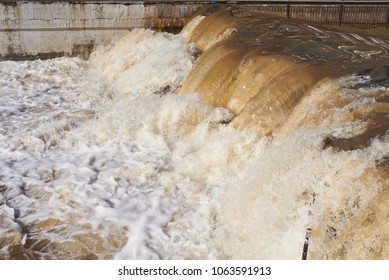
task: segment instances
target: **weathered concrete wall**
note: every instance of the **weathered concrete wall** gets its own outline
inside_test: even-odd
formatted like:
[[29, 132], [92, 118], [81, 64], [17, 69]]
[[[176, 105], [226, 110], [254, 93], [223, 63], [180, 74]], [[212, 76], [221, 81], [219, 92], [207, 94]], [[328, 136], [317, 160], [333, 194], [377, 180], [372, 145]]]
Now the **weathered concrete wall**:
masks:
[[0, 0], [0, 59], [12, 59], [45, 58], [66, 55], [78, 55], [87, 58], [95, 45], [123, 34], [130, 29], [140, 27], [148, 27], [161, 30], [180, 28], [187, 22], [189, 16], [195, 12], [201, 6], [208, 3], [236, 3], [241, 7], [235, 11], [253, 15], [264, 13], [312, 23], [344, 25], [362, 28], [383, 27], [389, 28], [389, 1], [385, 0], [378, 1], [360, 0], [327, 0], [307, 1], [303, 0], [285, 1], [270, 0], [266, 1], [254, 0], [241, 1], [237, 0], [153, 0], [139, 1], [135, 0], [7, 0]]
[[191, 5], [167, 3], [163, 4], [121, 3], [100, 2], [96, 3], [88, 2], [81, 3], [33, 1], [26, 2], [20, 1], [3, 1], [0, 5], [0, 58], [9, 59], [43, 58], [64, 55], [80, 55], [86, 58], [95, 44], [100, 44], [105, 41], [121, 35], [133, 28], [148, 27], [159, 29], [182, 27], [186, 22], [187, 17], [194, 12], [200, 5]]

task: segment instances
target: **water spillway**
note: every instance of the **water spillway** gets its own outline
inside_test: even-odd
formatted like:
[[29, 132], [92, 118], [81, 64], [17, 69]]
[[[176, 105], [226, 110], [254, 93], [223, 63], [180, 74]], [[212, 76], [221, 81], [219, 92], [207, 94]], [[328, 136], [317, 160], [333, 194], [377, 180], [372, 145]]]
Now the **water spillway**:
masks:
[[[383, 39], [364, 38], [354, 34], [346, 34], [333, 31], [324, 31], [310, 25], [304, 25], [291, 21], [277, 20], [268, 16], [252, 18], [249, 12], [245, 14], [238, 9], [231, 7], [207, 15], [205, 20], [201, 20], [195, 28], [189, 24], [186, 28], [193, 28], [192, 33], [187, 36], [189, 40], [195, 42], [196, 46], [205, 52], [183, 84], [181, 92], [205, 92], [206, 99], [215, 106], [226, 107], [239, 116], [234, 122], [239, 126], [246, 126], [252, 123], [256, 130], [264, 124], [263, 133], [269, 133], [278, 124], [284, 122], [289, 110], [293, 109], [295, 103], [299, 103], [304, 94], [308, 93], [324, 79], [337, 77], [347, 74], [367, 72], [377, 67], [384, 71], [387, 63], [387, 42]], [[203, 15], [197, 15], [192, 22], [196, 22]], [[277, 95], [280, 99], [275, 102], [280, 108], [273, 106]], [[268, 120], [263, 122], [258, 120], [265, 118], [269, 114]], [[224, 44], [216, 44], [218, 40], [222, 40]], [[207, 8], [204, 13], [208, 14], [211, 8]]]
[[333, 27], [326, 28], [274, 15], [252, 12], [233, 5], [210, 5], [197, 10], [179, 35], [140, 28], [128, 31], [120, 38], [96, 47], [87, 61], [72, 56], [46, 60], [0, 62], [1, 112], [0, 141], [0, 259], [299, 259], [304, 256], [309, 259], [385, 259], [389, 258], [388, 237], [388, 185], [389, 130], [388, 83], [389, 46], [385, 31], [373, 36]]
[[[265, 14], [254, 18], [234, 7], [214, 6], [200, 10], [183, 30], [185, 37], [203, 51], [193, 68], [182, 84], [179, 93], [198, 92], [206, 103], [227, 108], [234, 114], [229, 125], [243, 131], [249, 130], [288, 147], [284, 141], [293, 137], [312, 137], [304, 133], [322, 133], [322, 140], [311, 147], [315, 149], [330, 150], [335, 157], [346, 152], [365, 150], [376, 141], [386, 141], [389, 128], [387, 101], [382, 102], [387, 94], [388, 78], [388, 41], [383, 38], [364, 37], [354, 33], [346, 33], [340, 29], [326, 30], [314, 26], [270, 16]], [[355, 216], [353, 208], [359, 209], [359, 195], [355, 196], [354, 206], [345, 206], [352, 200], [351, 196], [342, 198], [343, 209], [337, 212], [330, 203], [320, 215], [323, 220], [315, 227], [308, 227], [310, 234], [312, 229], [311, 245], [315, 247], [311, 252], [311, 257], [348, 258], [360, 258], [361, 248], [354, 249], [369, 239], [365, 234], [376, 230], [382, 233], [371, 237], [381, 249], [367, 249], [371, 252], [382, 252], [386, 250], [384, 233], [387, 223], [384, 213], [388, 213], [387, 204], [387, 188], [383, 187], [376, 196], [383, 204], [368, 207]], [[385, 156], [375, 162], [376, 168], [368, 168], [353, 179], [367, 188], [380, 185], [385, 187], [388, 173], [385, 169], [387, 158]], [[264, 187], [268, 193], [287, 191], [272, 185], [285, 176], [273, 173], [273, 164], [270, 170], [258, 162], [259, 168], [252, 167], [253, 172], [257, 169], [263, 177], [271, 177], [268, 182], [262, 178], [252, 178], [250, 190], [261, 196]], [[313, 185], [303, 189], [298, 197], [306, 199], [305, 203], [311, 207], [322, 197], [315, 189], [318, 185], [311, 181]], [[253, 198], [240, 192], [230, 199], [235, 200], [238, 196], [245, 198], [230, 209], [235, 210], [243, 204], [250, 205]], [[377, 229], [366, 220], [368, 215], [382, 218]], [[239, 257], [255, 257], [254, 253], [244, 252], [235, 247]], [[278, 154], [280, 162], [289, 157], [289, 149], [298, 149], [289, 147], [284, 150], [285, 154]], [[245, 244], [248, 250], [259, 244], [258, 240]], [[236, 224], [235, 234], [243, 236], [241, 225]], [[290, 162], [283, 167], [283, 173], [293, 168]], [[299, 182], [290, 184], [285, 182], [284, 188], [294, 188]], [[296, 159], [296, 163], [304, 160], [302, 155], [304, 148]], [[259, 204], [268, 204], [271, 196], [264, 201], [258, 198]], [[332, 185], [317, 178], [325, 188]], [[342, 167], [351, 170], [354, 163], [350, 163]], [[378, 176], [370, 182], [370, 171]], [[260, 230], [260, 225], [255, 225], [250, 230]], [[311, 177], [309, 167], [304, 176]], [[374, 259], [379, 255], [365, 253]], [[264, 245], [256, 250], [267, 250]], [[261, 167], [269, 173], [263, 175]], [[252, 211], [250, 219], [256, 216]], [[258, 213], [262, 207], [258, 205]], [[316, 211], [307, 210], [311, 214]], [[312, 167], [312, 162], [307, 164]]]

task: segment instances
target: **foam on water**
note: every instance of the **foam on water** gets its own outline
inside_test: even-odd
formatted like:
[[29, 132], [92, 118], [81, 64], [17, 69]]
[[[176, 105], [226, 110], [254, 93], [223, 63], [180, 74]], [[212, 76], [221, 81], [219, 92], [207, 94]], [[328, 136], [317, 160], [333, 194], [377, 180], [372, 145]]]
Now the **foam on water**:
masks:
[[[303, 101], [298, 109], [313, 121], [301, 123], [301, 114], [290, 115], [288, 127], [273, 136], [259, 136], [251, 130], [238, 130], [227, 124], [234, 118], [230, 111], [203, 103], [198, 94], [178, 95], [173, 94], [192, 67], [194, 48], [180, 36], [143, 30], [134, 30], [116, 44], [101, 47], [87, 63], [75, 58], [27, 62], [0, 62], [1, 107], [0, 194], [0, 258], [109, 259], [172, 259], [257, 258], [300, 259], [307, 227], [312, 228], [312, 258], [336, 258], [336, 248], [326, 236], [329, 227], [340, 232], [348, 223], [350, 217], [357, 216], [383, 188], [378, 173], [367, 173], [380, 160], [389, 154], [388, 141], [378, 139], [366, 149], [336, 153], [330, 149], [323, 149], [323, 139], [330, 133], [338, 137], [349, 136], [358, 124], [333, 121], [334, 114], [324, 115], [320, 123], [315, 121], [315, 109], [323, 105], [323, 93], [345, 88], [338, 95], [347, 96], [346, 85], [361, 82], [355, 77], [327, 82], [313, 92], [305, 105]], [[340, 117], [343, 108], [360, 106], [347, 101], [343, 106], [333, 107]], [[335, 220], [336, 213], [346, 213], [348, 218]], [[373, 89], [367, 89], [361, 95], [368, 96]]]
[[[89, 64], [73, 58], [28, 62], [2, 62], [2, 107], [6, 108], [2, 116], [3, 135], [1, 161], [2, 258], [206, 258], [218, 255], [203, 242], [210, 233], [208, 202], [214, 198], [205, 194], [215, 192], [203, 182], [191, 181], [184, 166], [175, 168], [175, 164], [183, 164], [182, 157], [189, 153], [186, 146], [176, 150], [172, 146], [194, 129], [198, 134], [206, 134], [209, 129], [217, 129], [218, 122], [230, 117], [229, 111], [202, 104], [196, 94], [181, 98], [171, 94], [160, 96], [176, 88], [191, 67], [193, 48], [178, 36], [136, 29], [112, 48], [106, 47], [93, 57]], [[133, 68], [123, 70], [119, 64], [127, 52], [126, 62], [132, 63]], [[197, 170], [190, 170], [198, 176], [205, 176]]]

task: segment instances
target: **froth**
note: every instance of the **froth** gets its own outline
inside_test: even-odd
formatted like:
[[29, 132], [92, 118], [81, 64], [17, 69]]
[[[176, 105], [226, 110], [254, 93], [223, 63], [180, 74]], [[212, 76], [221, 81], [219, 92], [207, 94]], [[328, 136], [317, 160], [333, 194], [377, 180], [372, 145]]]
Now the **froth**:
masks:
[[[370, 247], [381, 254], [365, 255], [370, 258], [386, 258], [388, 254], [383, 227], [386, 217], [378, 207], [386, 202], [385, 169], [375, 168], [389, 153], [387, 137], [377, 138], [361, 149], [345, 150], [338, 147], [324, 147], [325, 137], [348, 137], [363, 131], [369, 124], [357, 114], [351, 116], [346, 113], [373, 104], [378, 89], [358, 85], [369, 80], [365, 76], [323, 81], [291, 110], [289, 118], [271, 135], [264, 136], [247, 127], [239, 131], [230, 124], [234, 116], [229, 110], [203, 103], [200, 95], [192, 91], [185, 96], [174, 93], [190, 70], [193, 62], [193, 46], [185, 43], [181, 36], [135, 29], [115, 45], [101, 47], [87, 63], [71, 58], [30, 62], [1, 62], [0, 66], [9, 74], [0, 80], [3, 90], [2, 107], [7, 109], [1, 120], [2, 138], [0, 157], [0, 258], [119, 259], [210, 259], [217, 258], [300, 259], [307, 228], [312, 229], [309, 257], [314, 258], [356, 258], [355, 245], [367, 252]], [[368, 242], [361, 245], [361, 238], [355, 238], [356, 242], [347, 243], [348, 238], [365, 230], [370, 233]], [[372, 238], [381, 233], [379, 239]]]
[[165, 89], [165, 91], [172, 91], [176, 89], [187, 73], [192, 66], [193, 58], [191, 54], [194, 50], [194, 46], [186, 43], [182, 37], [166, 33], [159, 33], [149, 30], [141, 30], [135, 29], [130, 32], [113, 45], [100, 46], [92, 55], [89, 61], [90, 65], [97, 70], [101, 77], [115, 89], [119, 94], [127, 94], [127, 93], [144, 95]]

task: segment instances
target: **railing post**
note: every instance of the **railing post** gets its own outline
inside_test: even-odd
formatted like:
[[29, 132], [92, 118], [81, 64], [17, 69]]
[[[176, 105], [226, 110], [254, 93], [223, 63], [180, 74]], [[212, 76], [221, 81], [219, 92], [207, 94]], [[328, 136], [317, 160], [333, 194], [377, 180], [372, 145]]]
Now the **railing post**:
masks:
[[288, 2], [287, 7], [286, 14], [288, 19], [290, 19], [290, 5]]
[[343, 4], [340, 5], [339, 21], [339, 26], [343, 25], [342, 24], [343, 16]]
[[386, 28], [389, 28], [389, 7], [388, 5], [387, 10], [386, 24]]

